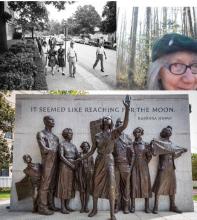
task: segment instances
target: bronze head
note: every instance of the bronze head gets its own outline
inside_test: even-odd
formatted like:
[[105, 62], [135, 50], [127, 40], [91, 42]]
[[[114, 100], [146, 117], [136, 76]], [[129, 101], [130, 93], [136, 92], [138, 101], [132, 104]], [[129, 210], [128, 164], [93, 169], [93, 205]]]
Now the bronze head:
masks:
[[135, 137], [142, 136], [144, 133], [144, 129], [140, 127], [138, 127], [133, 130], [133, 134]]
[[23, 154], [23, 159], [26, 164], [27, 162], [27, 164], [32, 162], [32, 159], [30, 155], [29, 154], [25, 154], [24, 156]]
[[43, 121], [46, 127], [49, 128], [53, 128], [55, 125], [54, 118], [52, 116], [46, 115], [48, 116], [44, 116]]
[[111, 117], [109, 116], [105, 116], [102, 118], [101, 127], [100, 125], [101, 130], [103, 130], [107, 128], [108, 129], [112, 130], [113, 126], [113, 122]]
[[73, 132], [71, 128], [66, 128], [62, 131], [62, 135], [65, 140], [70, 140], [68, 141], [72, 140], [73, 134]]
[[86, 141], [82, 142], [82, 144], [80, 146], [80, 147], [84, 153], [87, 153], [88, 152], [90, 148], [90, 144]]
[[118, 118], [116, 121], [115, 127], [117, 127], [115, 128], [119, 127], [123, 125], [123, 120], [122, 122], [121, 118]]
[[161, 132], [160, 133], [160, 137], [163, 138], [167, 138], [171, 136], [172, 134], [172, 127], [170, 126], [166, 126], [168, 127], [163, 128]]

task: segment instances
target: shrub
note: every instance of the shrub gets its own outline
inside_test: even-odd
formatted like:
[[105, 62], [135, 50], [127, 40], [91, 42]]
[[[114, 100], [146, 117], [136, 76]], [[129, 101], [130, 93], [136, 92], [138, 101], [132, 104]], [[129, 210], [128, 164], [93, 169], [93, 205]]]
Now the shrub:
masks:
[[35, 90], [47, 89], [46, 79], [44, 74], [42, 62], [39, 56], [37, 47], [32, 43], [34, 42], [30, 41], [26, 44], [22, 43], [15, 44], [10, 47], [9, 51], [4, 53], [5, 54], [0, 55], [0, 90], [24, 90], [37, 89]]
[[192, 178], [193, 180], [197, 180], [197, 154], [192, 154]]
[[13, 37], [13, 39], [22, 39], [22, 33], [14, 32]]

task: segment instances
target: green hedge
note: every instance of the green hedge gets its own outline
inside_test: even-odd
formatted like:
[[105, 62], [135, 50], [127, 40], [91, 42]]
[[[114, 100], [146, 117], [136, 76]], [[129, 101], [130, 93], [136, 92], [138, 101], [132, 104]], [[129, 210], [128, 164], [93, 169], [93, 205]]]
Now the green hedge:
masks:
[[44, 67], [42, 61], [42, 59], [40, 58], [38, 49], [36, 47], [34, 59], [35, 65], [36, 65], [38, 70], [34, 75], [34, 83], [32, 89], [35, 90], [47, 90], [48, 88], [47, 89], [46, 77], [44, 71]]
[[197, 180], [197, 154], [192, 154], [192, 178], [193, 180]]
[[3, 90], [33, 90], [31, 89], [38, 90], [47, 90], [46, 78], [44, 74], [44, 69], [41, 58], [39, 56], [38, 48], [33, 44], [35, 43], [29, 40], [27, 44], [23, 43], [18, 43], [11, 46], [8, 52], [0, 55], [0, 89]]

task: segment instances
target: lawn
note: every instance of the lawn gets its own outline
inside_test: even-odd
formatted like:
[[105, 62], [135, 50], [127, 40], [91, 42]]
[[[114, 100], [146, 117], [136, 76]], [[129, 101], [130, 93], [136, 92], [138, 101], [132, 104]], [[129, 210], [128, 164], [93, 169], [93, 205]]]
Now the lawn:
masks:
[[197, 195], [193, 195], [193, 200], [196, 201], [197, 201]]
[[9, 199], [10, 197], [10, 191], [0, 191], [0, 200]]

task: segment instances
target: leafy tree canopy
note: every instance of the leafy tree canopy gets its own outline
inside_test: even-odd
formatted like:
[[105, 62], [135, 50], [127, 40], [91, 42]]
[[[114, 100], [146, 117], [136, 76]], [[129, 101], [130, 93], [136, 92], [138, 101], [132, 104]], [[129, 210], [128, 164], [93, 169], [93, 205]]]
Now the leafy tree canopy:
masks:
[[102, 13], [102, 17], [105, 19], [102, 21], [101, 27], [102, 31], [106, 33], [112, 33], [116, 31], [116, 2], [114, 1], [108, 1], [104, 7], [104, 9]]
[[73, 26], [74, 24], [76, 34], [90, 33], [94, 33], [94, 29], [95, 27], [99, 27], [101, 23], [101, 19], [98, 13], [92, 5], [87, 5], [83, 6], [79, 6], [76, 11], [73, 17], [71, 18], [74, 23]]
[[14, 118], [15, 112], [14, 110], [9, 104], [6, 100], [6, 95], [4, 93], [0, 92], [0, 130], [2, 130], [4, 132], [12, 131], [14, 124]]
[[35, 1], [36, 2], [26, 1], [11, 1], [8, 3], [10, 8], [14, 11], [17, 12], [18, 18], [16, 18], [17, 23], [23, 27], [23, 29], [39, 29], [43, 30], [45, 28], [45, 24], [48, 20], [48, 13], [46, 8], [43, 2], [39, 2]]
[[7, 142], [3, 137], [3, 135], [0, 135], [0, 170], [4, 168], [5, 169], [7, 169], [9, 166], [10, 161], [10, 157], [11, 155], [8, 147]]

